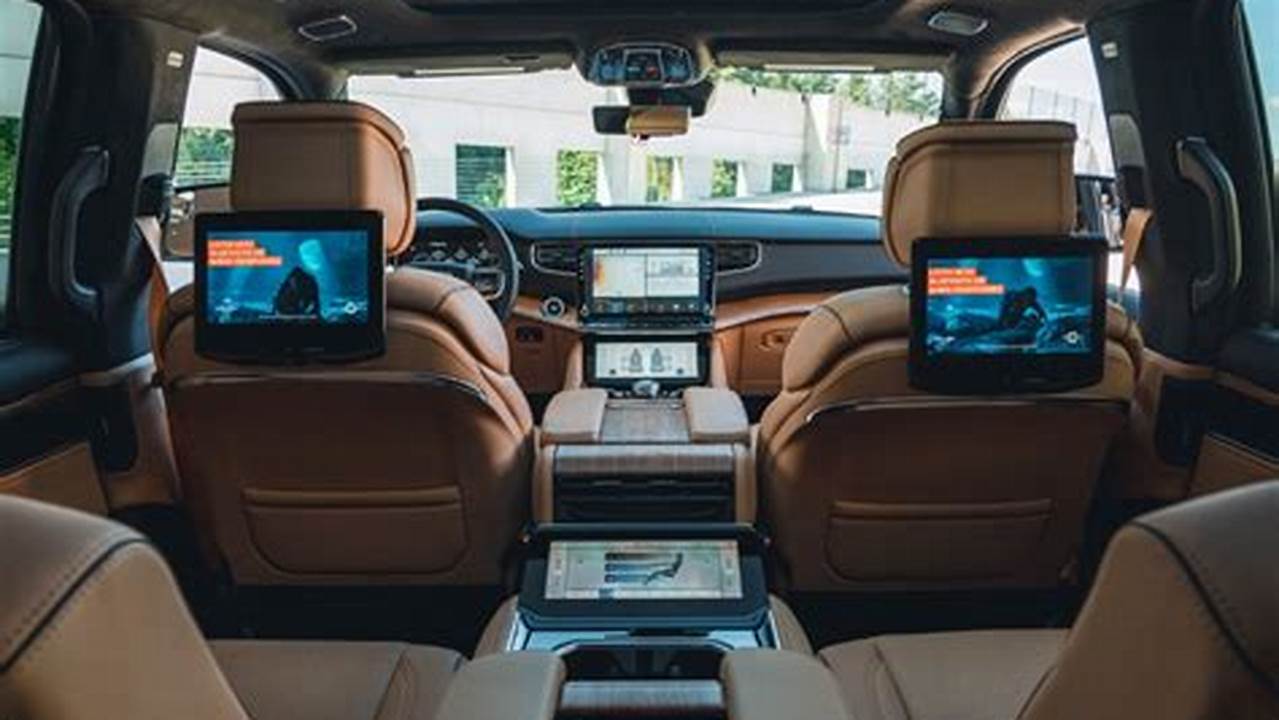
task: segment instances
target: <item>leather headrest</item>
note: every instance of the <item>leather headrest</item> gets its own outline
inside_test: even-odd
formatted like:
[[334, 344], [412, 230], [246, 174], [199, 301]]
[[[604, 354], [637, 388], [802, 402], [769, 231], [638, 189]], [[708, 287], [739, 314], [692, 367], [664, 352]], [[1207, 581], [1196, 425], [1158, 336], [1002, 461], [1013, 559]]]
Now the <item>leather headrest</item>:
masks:
[[1065, 122], [949, 121], [927, 127], [903, 137], [886, 171], [883, 216], [883, 238], [888, 255], [904, 267], [909, 265], [912, 243], [927, 237], [958, 238], [1018, 235], [1063, 235], [1072, 231], [1076, 222], [1076, 196], [1073, 167], [1075, 127]]
[[394, 257], [410, 245], [416, 228], [416, 195], [412, 157], [399, 126], [376, 109], [356, 102], [253, 102], [237, 105], [232, 118], [235, 138], [231, 185], [231, 207], [238, 211], [296, 210], [375, 210], [384, 214], [386, 255]]

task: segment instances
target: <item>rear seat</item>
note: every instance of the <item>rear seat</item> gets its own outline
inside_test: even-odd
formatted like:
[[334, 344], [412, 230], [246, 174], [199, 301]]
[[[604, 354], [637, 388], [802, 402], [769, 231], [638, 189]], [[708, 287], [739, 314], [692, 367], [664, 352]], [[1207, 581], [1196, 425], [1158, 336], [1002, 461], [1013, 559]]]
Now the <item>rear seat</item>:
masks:
[[11, 497], [0, 497], [0, 717], [42, 720], [49, 718], [102, 718], [212, 720], [385, 720], [433, 717], [464, 658], [450, 650], [392, 643], [220, 641], [209, 646], [201, 637], [162, 558], [140, 535], [114, 522], [54, 506]]
[[1273, 554], [1279, 543], [1279, 481], [1199, 499], [1145, 516], [1123, 528], [1112, 541], [1090, 595], [1072, 631], [995, 631], [883, 637], [832, 646], [819, 654], [839, 680], [850, 717], [860, 720], [998, 719], [1181, 720], [1211, 717], [1241, 719], [1279, 717], [1279, 574]]

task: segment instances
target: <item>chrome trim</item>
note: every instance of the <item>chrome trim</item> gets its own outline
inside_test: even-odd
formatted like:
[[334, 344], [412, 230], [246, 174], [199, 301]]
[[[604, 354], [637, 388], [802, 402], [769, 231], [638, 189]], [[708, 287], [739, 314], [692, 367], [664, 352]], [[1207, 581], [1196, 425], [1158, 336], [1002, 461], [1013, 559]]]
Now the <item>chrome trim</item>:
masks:
[[[566, 277], [577, 277], [579, 270], [566, 271], [548, 268], [537, 260], [537, 248], [539, 244], [546, 246], [566, 246], [575, 251], [574, 256], [580, 258], [581, 251], [584, 247], [596, 245], [608, 245], [616, 242], [620, 243], [635, 242], [631, 239], [606, 240], [600, 239], [579, 241], [575, 243], [564, 241], [545, 241], [541, 243], [535, 242], [530, 245], [529, 257], [532, 267], [540, 273]], [[713, 240], [687, 241], [662, 239], [652, 241], [670, 245], [677, 245], [683, 242], [704, 245], [708, 244], [716, 250], [716, 258], [717, 262], [719, 245], [753, 245], [757, 251], [755, 261], [747, 267], [728, 270], [715, 270], [716, 276], [741, 274], [751, 272], [759, 268], [762, 264], [765, 252], [763, 243], [757, 240]]]
[[[538, 242], [532, 242], [529, 247], [529, 257], [530, 263], [535, 270], [541, 273], [566, 277], [577, 277], [579, 271], [565, 271], [548, 268], [538, 262], [537, 255]], [[549, 241], [541, 243], [544, 246], [559, 245], [563, 245], [575, 250], [575, 257], [580, 255], [582, 244], [575, 245], [564, 241]], [[578, 262], [580, 265], [580, 258]]]
[[326, 370], [322, 371], [284, 370], [219, 371], [200, 372], [167, 380], [166, 387], [176, 392], [184, 388], [258, 383], [284, 381], [338, 384], [374, 383], [433, 386], [456, 390], [484, 402], [489, 401], [483, 390], [472, 384], [451, 377], [425, 372], [383, 370]]
[[803, 423], [807, 426], [823, 415], [845, 412], [870, 412], [884, 410], [911, 410], [952, 409], [1070, 405], [1110, 405], [1121, 412], [1127, 409], [1130, 403], [1121, 399], [1085, 394], [1064, 394], [1047, 396], [1021, 395], [999, 396], [905, 396], [852, 400], [823, 406], [809, 413]]

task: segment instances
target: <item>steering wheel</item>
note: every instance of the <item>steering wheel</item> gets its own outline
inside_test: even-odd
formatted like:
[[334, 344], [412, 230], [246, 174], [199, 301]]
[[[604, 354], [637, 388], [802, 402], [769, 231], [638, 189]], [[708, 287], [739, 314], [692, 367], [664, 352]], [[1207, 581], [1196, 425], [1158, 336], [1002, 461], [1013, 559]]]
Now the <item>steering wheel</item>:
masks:
[[499, 320], [505, 321], [509, 317], [519, 293], [520, 264], [513, 244], [505, 230], [484, 209], [453, 199], [432, 197], [418, 200], [419, 211], [435, 211], [450, 212], [470, 220], [482, 231], [484, 248], [493, 264], [481, 265], [473, 256], [461, 261], [449, 257], [437, 259], [421, 254], [409, 258], [404, 264], [453, 276], [473, 286], [489, 304]]

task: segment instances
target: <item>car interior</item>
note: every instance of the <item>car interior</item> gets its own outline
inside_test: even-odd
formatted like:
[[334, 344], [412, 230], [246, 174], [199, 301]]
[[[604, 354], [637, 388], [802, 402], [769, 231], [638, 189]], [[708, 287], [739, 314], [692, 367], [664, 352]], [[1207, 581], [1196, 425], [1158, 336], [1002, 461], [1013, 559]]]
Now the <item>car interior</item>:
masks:
[[615, 0], [0, 0], [0, 718], [258, 720], [515, 719], [860, 720], [1279, 718], [1279, 296], [1279, 5], [1272, 0]]

